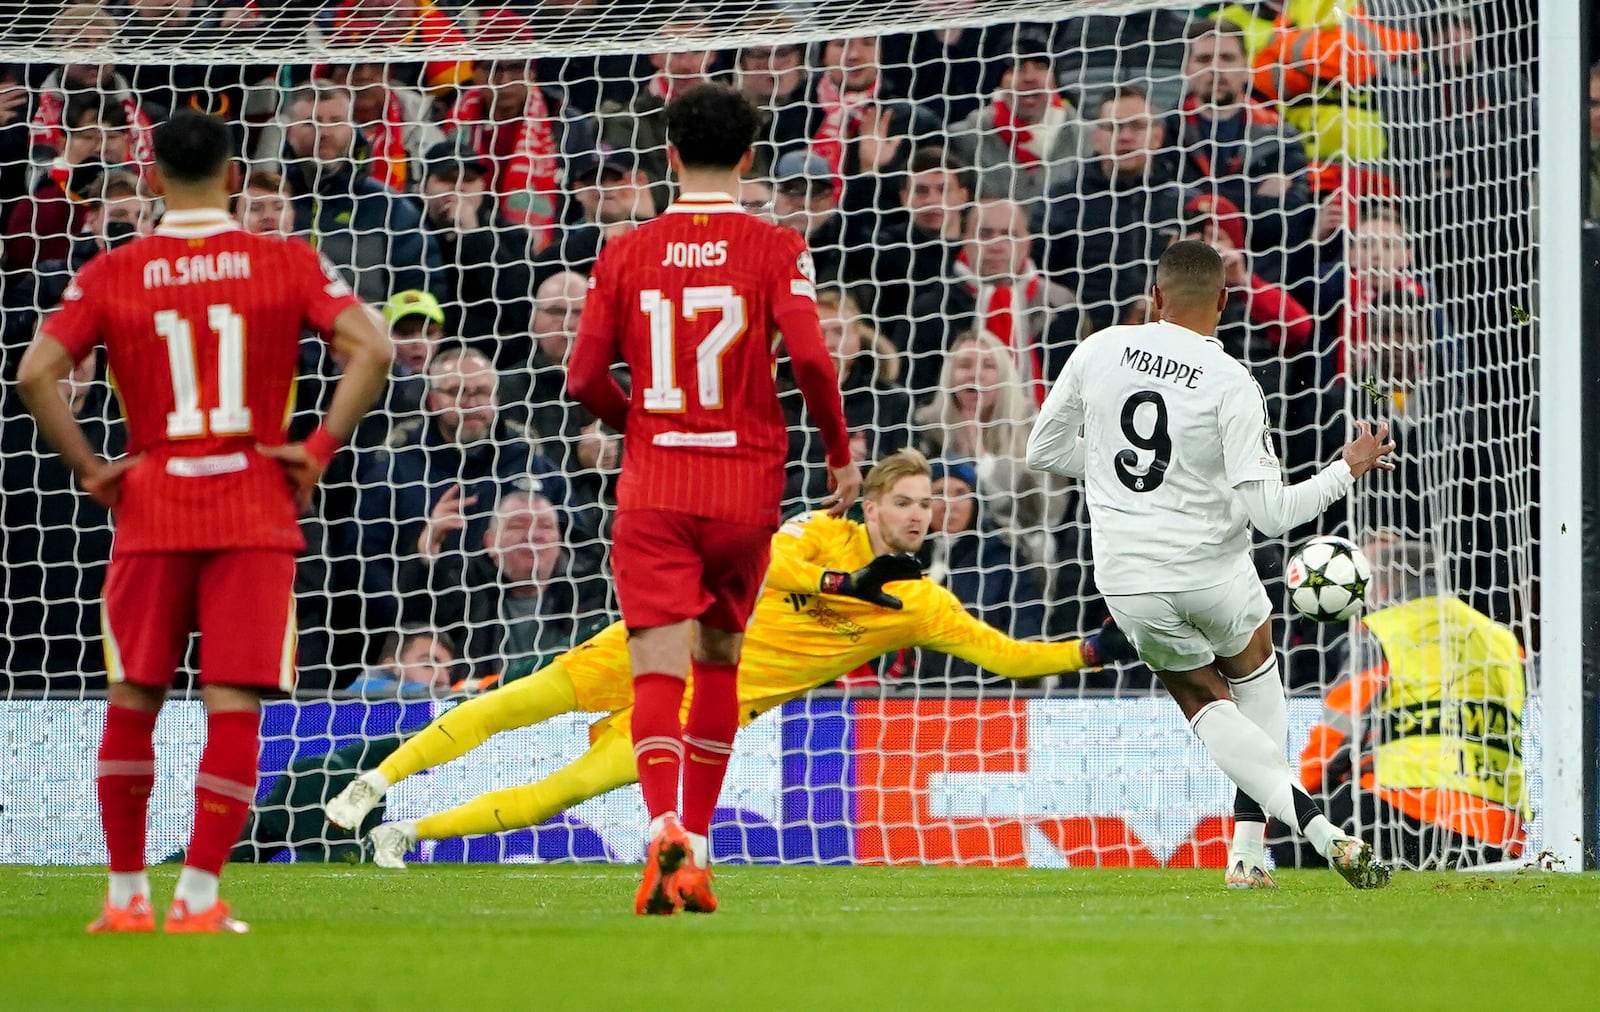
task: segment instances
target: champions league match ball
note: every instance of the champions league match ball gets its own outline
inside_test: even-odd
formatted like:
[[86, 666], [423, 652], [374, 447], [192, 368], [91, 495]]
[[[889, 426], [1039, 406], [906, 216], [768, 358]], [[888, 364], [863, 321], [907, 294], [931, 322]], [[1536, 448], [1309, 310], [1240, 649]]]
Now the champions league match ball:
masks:
[[1319, 622], [1343, 622], [1359, 613], [1365, 605], [1372, 573], [1369, 561], [1355, 544], [1341, 537], [1323, 536], [1309, 540], [1290, 559], [1284, 573], [1292, 604], [1302, 615]]

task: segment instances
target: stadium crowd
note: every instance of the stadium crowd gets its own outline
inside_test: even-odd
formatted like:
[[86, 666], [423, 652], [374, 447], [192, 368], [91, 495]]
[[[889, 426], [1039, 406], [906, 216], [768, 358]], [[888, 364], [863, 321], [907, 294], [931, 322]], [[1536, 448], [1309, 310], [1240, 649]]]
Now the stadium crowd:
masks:
[[[1170, 241], [1198, 236], [1223, 251], [1232, 294], [1219, 339], [1261, 382], [1291, 477], [1303, 476], [1341, 443], [1347, 404], [1391, 421], [1411, 468], [1377, 489], [1369, 518], [1412, 535], [1456, 523], [1468, 545], [1458, 575], [1476, 604], [1508, 620], [1507, 488], [1489, 455], [1510, 437], [1494, 358], [1527, 303], [1532, 105], [1519, 54], [1479, 8], [1369, 0], [1340, 21], [1325, 0], [1266, 2], [719, 50], [702, 43], [728, 16], [679, 3], [651, 5], [673, 52], [489, 61], [426, 60], [426, 46], [558, 42], [604, 32], [622, 5], [582, 2], [453, 5], [424, 0], [348, 0], [296, 9], [299, 29], [350, 55], [313, 66], [82, 64], [0, 67], [0, 206], [6, 375], [76, 269], [103, 250], [154, 228], [161, 205], [146, 183], [150, 126], [181, 105], [215, 112], [234, 123], [245, 174], [235, 216], [247, 231], [305, 236], [387, 321], [397, 355], [384, 401], [331, 471], [311, 516], [298, 581], [301, 687], [408, 695], [528, 673], [615, 618], [606, 546], [621, 440], [565, 396], [564, 367], [598, 249], [672, 201], [661, 109], [673, 92], [702, 79], [727, 82], [759, 105], [764, 129], [739, 203], [807, 236], [858, 461], [914, 444], [939, 462], [927, 570], [987, 621], [1016, 636], [1064, 636], [1099, 624], [1080, 494], [1023, 466], [1024, 440], [1048, 385], [1081, 340], [1103, 327], [1147, 319], [1149, 268]], [[102, 676], [95, 605], [109, 541], [105, 512], [76, 492], [8, 393], [3, 426], [5, 669], [12, 688], [79, 692]], [[285, 27], [274, 4], [136, 0], [64, 6], [48, 30], [85, 48], [151, 45], [164, 39], [243, 41]], [[792, 388], [789, 506], [801, 510], [825, 491], [823, 451]], [[306, 340], [291, 432], [303, 436], [325, 404], [340, 365], [319, 341]], [[91, 360], [63, 392], [112, 454], [120, 445], [113, 394]], [[977, 684], [983, 675], [942, 657], [896, 656], [869, 676], [916, 685]], [[1417, 468], [1451, 442], [1468, 448], [1464, 498], [1440, 506]], [[740, 6], [752, 29], [806, 31], [806, 5]], [[368, 42], [417, 45], [418, 62], [359, 62]], [[1338, 673], [1290, 651], [1291, 682], [1303, 686]], [[1111, 689], [1143, 685], [1127, 672], [1092, 676]], [[1282, 543], [1262, 544], [1264, 575], [1281, 566]], [[1284, 645], [1325, 635], [1289, 623]]]

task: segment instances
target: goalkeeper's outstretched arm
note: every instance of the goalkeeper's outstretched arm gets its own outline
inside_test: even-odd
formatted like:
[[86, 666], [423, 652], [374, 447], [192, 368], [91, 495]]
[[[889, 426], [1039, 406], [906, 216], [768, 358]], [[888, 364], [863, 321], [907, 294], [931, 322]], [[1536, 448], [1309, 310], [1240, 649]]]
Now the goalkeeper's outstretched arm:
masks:
[[1001, 677], [1022, 680], [1072, 672], [1109, 663], [1136, 659], [1136, 654], [1121, 631], [1109, 622], [1101, 631], [1084, 638], [1051, 642], [1028, 641], [1015, 639], [988, 625], [966, 611], [949, 591], [932, 587], [935, 596], [942, 599], [927, 610], [929, 617], [925, 632], [917, 645], [959, 657]]

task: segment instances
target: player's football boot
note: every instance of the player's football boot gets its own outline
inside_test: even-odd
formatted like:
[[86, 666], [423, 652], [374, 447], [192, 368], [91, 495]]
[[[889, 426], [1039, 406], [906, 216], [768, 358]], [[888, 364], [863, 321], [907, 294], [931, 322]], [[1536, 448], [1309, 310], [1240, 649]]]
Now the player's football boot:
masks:
[[698, 866], [691, 857], [679, 871], [675, 881], [675, 886], [681, 899], [682, 911], [694, 913], [711, 913], [716, 911], [718, 902], [713, 890], [713, 876], [711, 868]]
[[1259, 856], [1230, 858], [1228, 868], [1225, 874], [1225, 885], [1227, 889], [1276, 889], [1276, 884], [1264, 865], [1264, 859]]
[[147, 899], [143, 896], [134, 898], [126, 907], [115, 907], [108, 899], [105, 904], [101, 916], [87, 926], [87, 933], [150, 933], [155, 931], [155, 921], [153, 911]]
[[406, 870], [405, 855], [416, 848], [418, 841], [414, 823], [407, 821], [378, 824], [368, 835], [367, 840], [373, 849], [372, 860], [377, 867], [393, 870]]
[[641, 915], [672, 915], [681, 905], [677, 880], [681, 870], [690, 860], [691, 845], [687, 834], [676, 820], [669, 819], [651, 840], [646, 856], [642, 882], [636, 895], [635, 912]]
[[356, 832], [366, 817], [381, 800], [384, 794], [363, 775], [350, 782], [335, 798], [325, 803], [324, 814], [331, 824]]
[[1362, 840], [1352, 837], [1342, 837], [1332, 842], [1328, 856], [1330, 866], [1353, 887], [1359, 889], [1372, 889], [1383, 888], [1389, 884], [1392, 873], [1390, 867], [1378, 861], [1372, 848]]
[[232, 917], [228, 905], [219, 900], [206, 910], [192, 913], [184, 900], [174, 900], [166, 916], [164, 927], [165, 933], [230, 933], [243, 934], [250, 930], [247, 923]]

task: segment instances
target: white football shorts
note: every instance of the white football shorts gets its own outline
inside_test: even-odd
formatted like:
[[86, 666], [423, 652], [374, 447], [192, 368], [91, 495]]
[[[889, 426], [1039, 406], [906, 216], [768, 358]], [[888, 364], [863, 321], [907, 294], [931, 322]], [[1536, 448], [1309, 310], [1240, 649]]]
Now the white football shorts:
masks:
[[1114, 619], [1135, 647], [1142, 661], [1155, 671], [1189, 671], [1212, 663], [1216, 657], [1231, 657], [1242, 653], [1257, 629], [1271, 616], [1271, 603], [1253, 567], [1244, 566], [1231, 580], [1213, 587], [1187, 591], [1109, 596], [1104, 599]]

